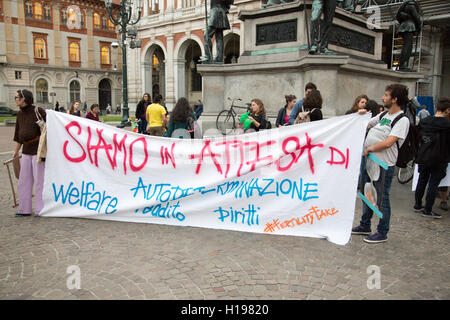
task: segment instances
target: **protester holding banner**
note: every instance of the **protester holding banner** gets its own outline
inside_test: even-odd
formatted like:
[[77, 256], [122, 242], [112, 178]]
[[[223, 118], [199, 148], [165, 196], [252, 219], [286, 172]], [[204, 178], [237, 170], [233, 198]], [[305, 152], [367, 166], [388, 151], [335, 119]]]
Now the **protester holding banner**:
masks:
[[353, 105], [352, 106], [345, 114], [349, 114], [358, 112], [358, 110], [362, 109], [366, 109], [366, 105], [369, 99], [366, 94], [362, 94], [355, 98]]
[[158, 93], [154, 98], [153, 103], [147, 107], [146, 114], [146, 118], [148, 125], [147, 131], [150, 135], [157, 136], [163, 136], [164, 132], [164, 126], [166, 111], [164, 107], [160, 104], [162, 101], [162, 96]]
[[[189, 124], [197, 119], [194, 112], [190, 106], [189, 102], [186, 98], [182, 97], [177, 102], [173, 110], [170, 115], [168, 123], [168, 129], [164, 136], [172, 137], [174, 132], [179, 129], [183, 129], [187, 134], [187, 130], [190, 130]], [[183, 136], [176, 135], [175, 138], [183, 138]]]
[[[374, 172], [371, 172], [373, 185], [375, 189], [376, 196], [378, 200], [377, 203], [381, 204], [380, 209], [382, 216], [377, 228], [377, 232], [365, 238], [364, 241], [370, 243], [378, 243], [387, 241], [387, 234], [389, 229], [391, 210], [389, 194], [399, 151], [407, 136], [409, 129], [409, 121], [407, 117], [403, 116], [403, 109], [408, 101], [408, 87], [398, 84], [392, 84], [386, 87], [384, 96], [382, 98], [384, 105], [388, 110], [372, 118], [369, 122], [368, 126], [369, 130], [364, 143], [364, 155], [367, 162], [373, 160], [367, 160], [369, 153], [373, 153], [378, 159], [387, 164], [388, 170], [383, 170], [378, 166], [371, 166]], [[363, 214], [359, 226], [352, 229], [352, 234], [369, 235], [371, 232], [371, 219], [373, 215], [373, 211], [363, 200]], [[363, 184], [369, 181], [368, 169], [366, 165], [366, 169], [361, 173], [363, 178]], [[357, 112], [363, 114], [367, 112], [364, 108]], [[393, 123], [397, 118], [397, 123]]]
[[[435, 116], [422, 119], [419, 123], [420, 137], [420, 145], [416, 160], [417, 165], [418, 163], [419, 176], [415, 194], [415, 201], [414, 210], [422, 213], [422, 216], [434, 218], [441, 218], [441, 215], [432, 211], [433, 204], [434, 204], [440, 182], [446, 175], [447, 167], [450, 160], [450, 98], [441, 98], [437, 103]], [[425, 204], [422, 208], [422, 199], [428, 183], [428, 187]], [[446, 198], [441, 200], [446, 202]]]
[[40, 133], [40, 128], [37, 123], [38, 119], [37, 111], [44, 120], [46, 120], [46, 113], [44, 109], [33, 105], [33, 93], [25, 89], [16, 91], [15, 100], [16, 104], [20, 109], [17, 116], [15, 131], [13, 140], [17, 143], [14, 153], [14, 158], [18, 158], [20, 149], [22, 148], [22, 153], [21, 164], [18, 187], [19, 201], [19, 210], [16, 216], [32, 215], [32, 199], [33, 183], [35, 186], [35, 215], [38, 216], [44, 205], [42, 196], [44, 177], [45, 162], [37, 162], [37, 152], [39, 144]]

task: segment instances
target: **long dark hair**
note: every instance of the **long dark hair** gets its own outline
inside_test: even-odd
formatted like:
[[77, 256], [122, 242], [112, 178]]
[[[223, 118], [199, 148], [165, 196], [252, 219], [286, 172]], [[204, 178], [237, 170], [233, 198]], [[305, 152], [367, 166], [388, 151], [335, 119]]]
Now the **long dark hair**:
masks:
[[321, 109], [323, 101], [319, 90], [313, 90], [304, 98], [303, 105], [305, 108], [312, 109], [316, 108]]
[[24, 89], [22, 90], [17, 90], [18, 95], [20, 98], [24, 98], [24, 102], [28, 105], [33, 105], [34, 101], [32, 92], [28, 90]]
[[146, 102], [144, 98], [145, 96], [146, 95], [147, 95], [149, 99], [148, 99], [147, 103], [150, 104], [151, 104], [152, 98], [151, 100], [151, 95], [148, 93], [144, 93], [141, 101], [144, 102]]
[[355, 98], [351, 111], [354, 113], [358, 112], [359, 107], [358, 109], [359, 102], [363, 99], [367, 100], [366, 101], [366, 105], [369, 100], [368, 96], [364, 94], [362, 94]]
[[171, 115], [172, 117], [172, 121], [175, 123], [181, 122], [185, 122], [187, 118], [191, 115], [192, 111], [192, 110], [187, 99], [183, 97], [181, 97], [177, 102], [173, 110]]

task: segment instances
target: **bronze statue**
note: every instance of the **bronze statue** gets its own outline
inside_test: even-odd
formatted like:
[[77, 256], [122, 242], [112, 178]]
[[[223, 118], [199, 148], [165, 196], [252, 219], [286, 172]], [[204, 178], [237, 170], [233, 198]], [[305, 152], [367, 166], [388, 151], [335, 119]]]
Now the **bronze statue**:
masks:
[[413, 40], [414, 34], [419, 33], [421, 29], [421, 18], [419, 14], [420, 10], [418, 3], [414, 0], [405, 0], [398, 10], [396, 15], [396, 19], [400, 24], [400, 25], [397, 31], [402, 36], [403, 40], [403, 45], [400, 57], [399, 66], [399, 71], [412, 71], [408, 67], [409, 60], [411, 56], [413, 45]]
[[262, 6], [265, 8], [276, 5], [288, 3], [295, 1], [293, 0], [269, 0]]
[[354, 12], [355, 12], [355, 8], [357, 3], [357, 0], [337, 0], [337, 5], [338, 7], [343, 9], [347, 11]]
[[[328, 44], [329, 36], [334, 16], [337, 3], [337, 0], [314, 0], [312, 4], [311, 27], [311, 38], [312, 44], [309, 53], [314, 54], [318, 53], [327, 55], [332, 54], [336, 54], [328, 49]], [[324, 21], [321, 27], [320, 18], [323, 11], [324, 15]], [[320, 28], [320, 40], [319, 37], [319, 26]], [[318, 46], [320, 41], [320, 47]]]
[[[224, 52], [223, 41], [223, 30], [227, 30], [230, 29], [229, 20], [228, 22], [227, 14], [230, 8], [231, 4], [233, 4], [235, 0], [211, 0], [210, 9], [210, 18], [207, 25], [205, 36], [205, 54], [207, 55], [200, 60], [204, 63], [223, 63], [223, 56]], [[216, 44], [216, 57], [217, 58], [213, 59], [212, 54], [212, 37], [215, 36]]]

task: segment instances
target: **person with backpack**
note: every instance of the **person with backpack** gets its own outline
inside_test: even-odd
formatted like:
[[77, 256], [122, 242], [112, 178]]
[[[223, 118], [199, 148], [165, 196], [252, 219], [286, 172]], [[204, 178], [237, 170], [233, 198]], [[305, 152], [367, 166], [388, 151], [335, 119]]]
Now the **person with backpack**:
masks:
[[321, 94], [319, 90], [311, 90], [306, 96], [303, 101], [303, 104], [300, 111], [297, 116], [294, 123], [297, 124], [306, 122], [322, 120], [323, 119], [323, 115], [321, 111], [323, 100]]
[[[379, 243], [387, 241], [387, 234], [389, 230], [391, 211], [389, 195], [392, 181], [399, 154], [399, 150], [406, 141], [410, 127], [410, 123], [407, 117], [403, 113], [402, 109], [408, 102], [408, 88], [400, 84], [391, 84], [386, 87], [384, 95], [382, 99], [387, 111], [371, 118], [368, 124], [368, 132], [364, 144], [364, 156], [366, 160], [370, 152], [373, 153], [376, 157], [388, 165], [388, 170], [383, 170], [379, 167], [378, 171], [372, 181], [375, 189], [380, 210], [383, 216], [380, 220], [377, 228], [377, 232], [371, 235], [371, 220], [373, 212], [363, 201], [363, 212], [360, 225], [352, 229], [352, 234], [366, 235], [370, 235], [363, 240], [368, 243]], [[363, 183], [369, 182], [368, 166], [367, 165], [361, 174], [363, 178]], [[357, 112], [364, 115], [367, 111], [364, 108]]]
[[187, 132], [195, 129], [191, 127], [193, 122], [196, 121], [196, 117], [195, 113], [190, 106], [188, 100], [182, 96], [177, 102], [172, 111], [169, 118], [167, 131], [163, 136], [170, 137], [178, 138], [182, 138], [186, 135], [178, 135], [177, 132], [175, 137], [173, 133], [179, 129], [184, 129], [187, 137], [188, 133], [193, 139], [193, 132]]
[[[422, 119], [419, 123], [420, 139], [420, 144], [416, 159], [418, 166], [419, 176], [415, 194], [415, 201], [414, 210], [421, 213], [423, 217], [441, 218], [441, 215], [432, 211], [440, 182], [446, 175], [447, 167], [450, 160], [450, 98], [443, 98], [438, 100], [435, 116]], [[428, 183], [428, 188], [425, 203], [425, 207], [422, 207], [422, 200]]]
[[[299, 99], [294, 105], [292, 110], [289, 116], [289, 122], [284, 125], [293, 125], [298, 115], [302, 110], [303, 103], [303, 99]], [[317, 86], [314, 83], [310, 82], [305, 85], [305, 98], [312, 90], [317, 90]]]

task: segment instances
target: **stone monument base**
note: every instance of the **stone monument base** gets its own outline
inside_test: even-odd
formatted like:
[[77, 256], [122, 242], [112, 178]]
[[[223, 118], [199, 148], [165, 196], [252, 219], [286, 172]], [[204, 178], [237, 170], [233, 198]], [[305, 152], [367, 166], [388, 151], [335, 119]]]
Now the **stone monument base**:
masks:
[[362, 17], [337, 8], [330, 33], [329, 47], [336, 55], [308, 55], [308, 35], [305, 26], [310, 20], [312, 0], [307, 0], [256, 10], [241, 11], [238, 16], [243, 22], [243, 46], [238, 63], [222, 65], [205, 64], [196, 66], [203, 77], [203, 101], [205, 114], [216, 114], [230, 106], [228, 98], [241, 98], [245, 103], [256, 97], [263, 101], [269, 116], [276, 115], [279, 109], [285, 105], [284, 95], [293, 93], [299, 98], [303, 98], [305, 83], [314, 82], [322, 94], [324, 102], [322, 111], [325, 117], [344, 114], [351, 106], [358, 95], [364, 94], [381, 104], [381, 98], [387, 85], [391, 83], [401, 83], [409, 87], [411, 98], [415, 92], [415, 84], [418, 79], [423, 78], [422, 74], [388, 70], [386, 65], [382, 60], [382, 30], [374, 28]]
[[325, 56], [317, 55], [309, 55], [305, 51], [303, 56], [296, 60], [260, 63], [246, 63], [219, 65], [199, 65], [198, 69], [203, 77], [203, 100], [205, 113], [218, 113], [222, 110], [230, 107], [227, 98], [241, 98], [244, 103], [249, 102], [254, 98], [258, 98], [262, 100], [269, 115], [274, 116], [285, 104], [284, 95], [289, 94], [294, 94], [299, 98], [303, 98], [305, 85], [309, 82], [315, 83], [321, 92], [323, 99], [323, 106], [322, 111], [325, 117], [329, 117], [344, 114], [352, 105], [356, 97], [361, 94], [365, 94], [380, 104], [386, 85], [393, 83], [400, 83], [405, 85], [409, 88], [410, 96], [414, 94], [416, 81], [424, 76], [420, 74], [387, 70], [384, 64], [346, 55]]

